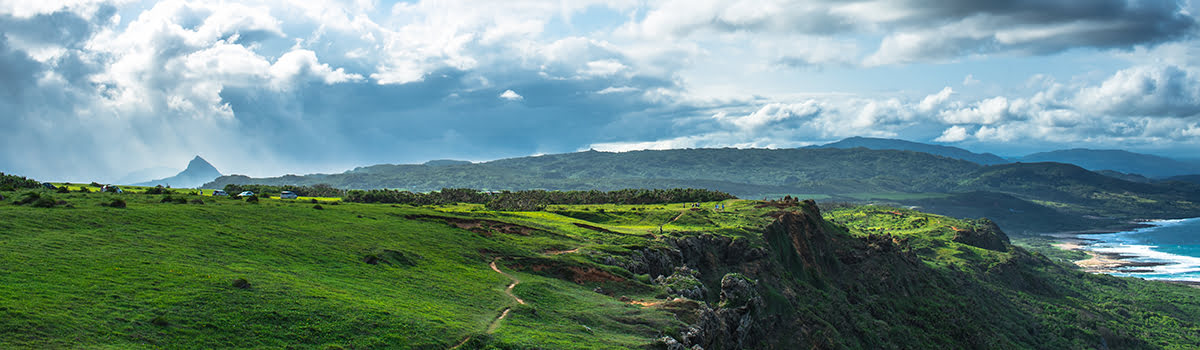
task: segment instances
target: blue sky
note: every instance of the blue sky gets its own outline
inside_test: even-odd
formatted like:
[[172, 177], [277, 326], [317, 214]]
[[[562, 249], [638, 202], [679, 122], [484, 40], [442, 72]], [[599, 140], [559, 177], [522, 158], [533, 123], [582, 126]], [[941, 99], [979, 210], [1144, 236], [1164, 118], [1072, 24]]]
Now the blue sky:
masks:
[[202, 155], [223, 172], [259, 176], [332, 172], [378, 163], [414, 163], [443, 158], [475, 160], [575, 151], [702, 147], [797, 147], [855, 136], [892, 137], [1010, 155], [1073, 147], [1124, 149], [1178, 157], [1196, 157], [1200, 148], [1200, 61], [1196, 7], [1189, 2], [1142, 0], [935, 1], [919, 0], [869, 1], [701, 0], [679, 1], [382, 1], [278, 0], [244, 1], [12, 0], [0, 3], [0, 171], [43, 179], [114, 181], [138, 169], [182, 168], [193, 155]]

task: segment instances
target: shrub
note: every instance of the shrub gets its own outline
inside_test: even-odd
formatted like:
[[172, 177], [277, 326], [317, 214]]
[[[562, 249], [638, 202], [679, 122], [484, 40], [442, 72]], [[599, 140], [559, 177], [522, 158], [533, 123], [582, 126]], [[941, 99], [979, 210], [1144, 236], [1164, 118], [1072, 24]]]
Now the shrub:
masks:
[[259, 199], [257, 195], [253, 195], [246, 197], [246, 202], [251, 203], [258, 203], [259, 201]]
[[170, 193], [170, 191], [162, 186], [163, 185], [159, 185], [146, 191], [147, 194], [166, 194]]
[[68, 186], [65, 183], [64, 185], [57, 188], [56, 192], [61, 194], [70, 193]]
[[22, 205], [32, 203], [37, 200], [41, 198], [40, 194], [33, 192], [27, 192], [22, 194], [22, 198], [17, 200], [12, 203], [18, 205]]
[[242, 278], [238, 278], [233, 281], [232, 284], [233, 287], [241, 289], [249, 289], [251, 286], [249, 282], [246, 279]]
[[90, 183], [89, 186], [94, 187], [102, 187], [103, 185], [93, 181], [93, 182]]
[[91, 192], [87, 186], [81, 186], [78, 192], [83, 193], [89, 193]]
[[35, 180], [24, 177], [13, 175], [8, 175], [0, 172], [0, 190], [12, 191], [16, 189], [27, 188], [37, 188], [41, 187], [41, 184]]
[[159, 202], [162, 203], [187, 204], [188, 200], [186, 198], [180, 197], [176, 197], [166, 196]]
[[203, 200], [196, 198], [198, 199], [193, 199], [189, 202], [192, 204], [196, 204], [201, 205], [205, 204]]
[[313, 209], [319, 210], [323, 210], [323, 207], [319, 204], [317, 204], [313, 206]]
[[46, 196], [45, 197], [41, 197], [34, 201], [31, 206], [39, 208], [51, 208], [58, 204], [52, 197]]
[[111, 203], [107, 204], [108, 207], [117, 208], [126, 208], [127, 205], [125, 201], [121, 199], [114, 199]]

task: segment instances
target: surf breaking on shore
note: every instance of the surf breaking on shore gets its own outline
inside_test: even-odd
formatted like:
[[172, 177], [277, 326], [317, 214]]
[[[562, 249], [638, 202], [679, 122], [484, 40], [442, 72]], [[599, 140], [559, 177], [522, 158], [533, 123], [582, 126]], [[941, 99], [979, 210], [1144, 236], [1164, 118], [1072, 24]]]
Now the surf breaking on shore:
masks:
[[1148, 279], [1188, 283], [1194, 285], [1200, 284], [1200, 257], [1167, 252], [1159, 245], [1146, 243], [1143, 236], [1167, 227], [1173, 227], [1183, 225], [1195, 225], [1200, 227], [1200, 218], [1150, 221], [1149, 226], [1132, 230], [1112, 233], [1073, 234], [1062, 237], [1062, 242], [1053, 245], [1061, 249], [1081, 251], [1089, 255], [1088, 259], [1079, 260], [1074, 263], [1087, 272]]

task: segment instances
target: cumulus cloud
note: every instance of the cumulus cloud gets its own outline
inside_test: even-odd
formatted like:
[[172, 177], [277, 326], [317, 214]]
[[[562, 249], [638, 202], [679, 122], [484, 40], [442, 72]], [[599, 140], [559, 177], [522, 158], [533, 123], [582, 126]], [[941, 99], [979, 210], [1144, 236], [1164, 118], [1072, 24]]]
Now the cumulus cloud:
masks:
[[[1200, 88], [1194, 58], [1200, 44], [1186, 37], [1196, 21], [1172, 1], [1050, 1], [996, 4], [975, 2], [727, 0], [641, 2], [596, 0], [487, 2], [460, 0], [411, 2], [246, 0], [219, 3], [179, 0], [146, 3], [117, 0], [19, 1], [0, 2], [0, 116], [0, 127], [15, 131], [0, 141], [0, 170], [50, 179], [101, 180], [142, 168], [173, 166], [200, 153], [226, 171], [274, 176], [282, 172], [334, 171], [365, 164], [444, 158], [483, 159], [594, 148], [610, 150], [687, 147], [792, 147], [858, 135], [979, 144], [1166, 145], [1180, 150], [1200, 144]], [[1044, 55], [1079, 48], [1099, 48], [1088, 53], [1131, 62], [1126, 68], [1107, 65], [1076, 75], [1050, 71], [1019, 87], [989, 76], [988, 89], [953, 90], [966, 69], [912, 87], [875, 84], [896, 77], [894, 64], [985, 60], [992, 54]], [[967, 74], [963, 87], [979, 82]]]
[[961, 126], [955, 125], [948, 128], [943, 132], [941, 136], [937, 137], [934, 141], [941, 142], [950, 142], [948, 143], [960, 142], [966, 140], [968, 136], [968, 132], [967, 129]]
[[510, 89], [505, 91], [499, 95], [499, 98], [510, 101], [519, 101], [524, 99], [522, 96]]

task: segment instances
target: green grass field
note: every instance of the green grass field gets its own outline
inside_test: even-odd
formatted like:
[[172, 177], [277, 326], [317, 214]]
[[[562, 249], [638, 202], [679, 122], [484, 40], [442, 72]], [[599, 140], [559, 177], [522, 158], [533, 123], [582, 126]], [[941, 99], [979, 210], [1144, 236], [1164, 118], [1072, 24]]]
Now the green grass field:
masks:
[[[162, 195], [134, 194], [145, 189], [128, 187], [126, 194], [34, 191], [67, 203], [50, 209], [0, 204], [0, 265], [6, 268], [0, 279], [0, 347], [280, 347], [291, 344], [318, 346], [373, 347], [402, 344], [406, 347], [447, 348], [472, 335], [515, 346], [570, 344], [574, 347], [623, 348], [651, 343], [661, 329], [682, 326], [668, 313], [625, 303], [567, 281], [519, 271], [511, 272], [524, 282], [513, 290], [530, 304], [518, 308], [490, 335], [484, 332], [503, 308], [517, 306], [502, 292], [509, 280], [487, 267], [492, 258], [504, 257], [500, 265], [529, 260], [547, 264], [595, 266], [582, 256], [600, 250], [621, 250], [623, 245], [645, 241], [644, 235], [680, 215], [665, 232], [711, 228], [710, 224], [751, 225], [736, 215], [700, 217], [678, 205], [647, 206], [644, 220], [632, 217], [633, 206], [576, 206], [565, 211], [611, 215], [614, 219], [589, 224], [612, 231], [602, 232], [573, 225], [585, 221], [549, 212], [507, 213], [484, 212], [480, 206], [420, 207], [321, 202], [318, 210], [310, 200], [263, 199], [257, 204], [231, 198], [177, 194], [172, 196], [201, 200], [204, 204], [161, 204]], [[534, 228], [529, 235], [471, 232], [435, 219], [405, 219], [416, 215], [495, 220]], [[587, 283], [602, 285], [635, 299], [652, 299], [663, 292], [644, 283]], [[406, 263], [367, 265], [366, 255], [400, 254]], [[115, 199], [127, 201], [126, 209], [100, 206]], [[574, 254], [546, 255], [544, 251], [578, 249]], [[232, 287], [237, 278], [249, 281], [249, 289]], [[731, 200], [729, 211], [747, 207]]]
[[[165, 195], [142, 194], [143, 188], [128, 188], [126, 193], [58, 193], [48, 190], [1, 192], [0, 207], [0, 348], [313, 348], [317, 349], [364, 348], [472, 349], [477, 348], [627, 349], [653, 346], [662, 335], [676, 336], [689, 326], [675, 309], [632, 302], [661, 303], [675, 297], [653, 279], [602, 262], [646, 249], [667, 248], [666, 238], [717, 235], [749, 242], [749, 248], [766, 247], [762, 231], [779, 209], [744, 200], [688, 204], [628, 205], [552, 205], [538, 212], [494, 212], [480, 205], [422, 206], [347, 203], [328, 200], [262, 198], [256, 203], [181, 190]], [[775, 277], [758, 276], [766, 294], [766, 310], [775, 317], [796, 317], [823, 334], [845, 334], [819, 342], [833, 347], [868, 348], [888, 343], [886, 336], [904, 334], [926, 344], [953, 343], [955, 336], [938, 334], [916, 339], [922, 328], [914, 320], [945, 315], [936, 305], [966, 303], [938, 281], [987, 286], [976, 297], [992, 295], [1039, 311], [1017, 317], [998, 331], [1020, 335], [1021, 322], [1062, 327], [1048, 334], [1076, 340], [1097, 336], [1095, 324], [1169, 348], [1198, 344], [1200, 328], [1185, 315], [1200, 315], [1200, 295], [1186, 287], [1074, 273], [1050, 266], [1029, 270], [1068, 292], [1051, 297], [991, 284], [991, 273], [1021, 259], [1023, 253], [986, 250], [952, 241], [957, 228], [970, 227], [970, 222], [903, 209], [869, 206], [834, 209], [824, 214], [848, 240], [886, 233], [916, 253], [928, 268], [912, 275], [931, 278], [930, 297], [871, 295], [863, 302], [835, 276], [824, 282], [808, 282], [787, 272]], [[701, 279], [710, 287], [709, 304], [719, 299], [721, 266]], [[16, 205], [29, 192], [36, 193], [54, 206]], [[1022, 344], [1027, 333], [995, 344]], [[510, 292], [524, 304], [505, 293], [513, 279], [521, 281]], [[1119, 323], [1121, 313], [1137, 318], [1137, 322]], [[1079, 312], [1095, 313], [1095, 318], [1077, 319]], [[117, 199], [125, 202], [124, 208], [110, 206]], [[951, 320], [938, 320], [931, 325], [954, 324]], [[491, 270], [492, 261], [508, 276]]]

